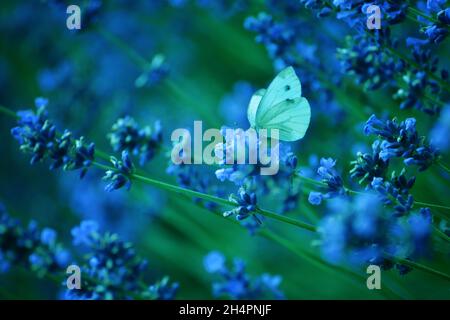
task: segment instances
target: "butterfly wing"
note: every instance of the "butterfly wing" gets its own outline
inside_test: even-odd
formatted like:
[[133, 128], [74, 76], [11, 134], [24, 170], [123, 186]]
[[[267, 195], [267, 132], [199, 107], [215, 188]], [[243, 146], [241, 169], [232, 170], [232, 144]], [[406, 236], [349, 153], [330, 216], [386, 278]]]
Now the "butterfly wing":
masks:
[[270, 111], [273, 107], [286, 100], [298, 98], [302, 96], [302, 90], [300, 81], [292, 67], [288, 67], [280, 72], [270, 84], [257, 109], [256, 118], [256, 123], [262, 123], [262, 119], [267, 118], [266, 113]]
[[264, 117], [258, 125], [258, 127], [268, 129], [269, 133], [271, 129], [279, 129], [279, 140], [288, 141], [295, 141], [303, 138], [309, 126], [311, 114], [309, 102], [304, 98], [298, 97], [294, 99], [290, 99], [280, 102], [264, 114]]
[[266, 92], [266, 89], [260, 89], [253, 95], [250, 101], [247, 112], [247, 116], [250, 124], [253, 129], [256, 125], [256, 114], [261, 101]]
[[256, 129], [278, 129], [280, 134], [279, 139], [286, 141], [295, 141], [301, 139], [305, 134], [310, 122], [311, 113], [309, 104], [306, 99], [301, 97], [302, 90], [300, 81], [292, 67], [288, 67], [280, 72], [271, 83], [256, 109], [255, 121], [254, 121]]

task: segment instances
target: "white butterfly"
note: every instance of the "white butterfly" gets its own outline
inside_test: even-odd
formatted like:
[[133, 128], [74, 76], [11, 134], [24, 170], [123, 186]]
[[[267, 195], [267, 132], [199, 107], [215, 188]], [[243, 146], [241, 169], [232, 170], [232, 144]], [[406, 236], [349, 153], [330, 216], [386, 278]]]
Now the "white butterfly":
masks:
[[279, 139], [285, 141], [295, 141], [303, 138], [309, 126], [311, 114], [309, 102], [302, 95], [301, 83], [292, 67], [288, 67], [280, 72], [271, 83], [267, 89], [259, 89], [252, 97], [248, 107], [247, 116], [251, 126], [257, 130], [266, 129], [270, 132], [270, 129], [279, 129]]

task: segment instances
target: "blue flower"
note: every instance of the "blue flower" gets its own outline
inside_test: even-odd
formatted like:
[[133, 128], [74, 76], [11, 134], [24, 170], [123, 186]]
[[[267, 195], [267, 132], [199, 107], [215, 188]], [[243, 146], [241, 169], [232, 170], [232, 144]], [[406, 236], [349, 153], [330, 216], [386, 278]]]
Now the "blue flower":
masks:
[[112, 132], [108, 136], [111, 145], [116, 153], [117, 152], [127, 151], [135, 156], [139, 156], [140, 160], [139, 162], [141, 166], [152, 159], [160, 149], [162, 144], [162, 129], [159, 121], [155, 122], [154, 127], [147, 126], [141, 129], [134, 119], [128, 116], [123, 118], [118, 119], [116, 123], [112, 127]]
[[249, 0], [196, 0], [197, 5], [202, 8], [211, 11], [215, 15], [219, 17], [228, 18], [233, 16], [247, 9], [250, 4]]
[[[409, 109], [414, 108], [422, 111], [430, 115], [438, 114], [440, 110], [440, 104], [427, 98], [431, 95], [439, 97], [439, 93], [441, 90], [440, 84], [430, 77], [430, 74], [435, 73], [439, 70], [438, 67], [439, 59], [433, 57], [431, 50], [418, 46], [419, 42], [410, 40], [409, 44], [415, 45], [412, 49], [412, 54], [415, 65], [408, 65], [403, 71], [402, 80], [406, 83], [407, 87], [403, 86], [395, 93], [393, 97], [401, 101], [400, 108], [403, 109]], [[430, 36], [436, 35], [436, 30], [430, 28], [428, 32]], [[443, 81], [445, 79], [446, 69], [442, 69], [441, 72]], [[416, 67], [420, 65], [420, 69]]]
[[323, 168], [325, 172], [326, 171], [330, 170], [335, 166], [336, 162], [336, 160], [334, 160], [331, 158], [322, 158], [320, 161], [320, 166], [322, 166], [318, 169]]
[[156, 283], [150, 286], [148, 289], [150, 296], [155, 298], [159, 300], [173, 300], [175, 297], [179, 287], [179, 284], [175, 282], [171, 284], [169, 277], [164, 277], [163, 279]]
[[376, 190], [377, 190], [384, 187], [384, 179], [381, 177], [374, 177], [371, 183], [371, 186]]
[[214, 297], [227, 297], [233, 299], [284, 299], [284, 295], [279, 288], [282, 280], [280, 276], [273, 276], [266, 273], [256, 277], [252, 277], [246, 273], [246, 266], [243, 260], [235, 258], [233, 261], [232, 268], [228, 268], [225, 262], [225, 258], [220, 252], [214, 251], [205, 256], [204, 265], [208, 273], [216, 274], [221, 277], [219, 281], [213, 282], [212, 287]]
[[48, 99], [41, 97], [39, 97], [35, 99], [35, 105], [38, 110], [41, 109], [46, 108], [46, 105], [47, 107], [49, 101], [48, 100]]
[[408, 6], [407, 4], [397, 3], [385, 0], [375, 0], [368, 3], [366, 1], [358, 0], [333, 0], [333, 5], [338, 9], [337, 18], [342, 19], [351, 27], [365, 25], [367, 8], [370, 5], [377, 5], [381, 10], [383, 14], [383, 23], [385, 28], [389, 25], [397, 24], [403, 20], [406, 16], [406, 10]]
[[428, 25], [420, 30], [426, 35], [425, 44], [433, 43], [434, 44], [439, 44], [444, 41], [448, 34], [448, 27], [450, 24], [450, 9], [445, 7], [445, 0], [427, 1], [427, 8], [429, 12], [436, 15], [438, 21], [432, 23], [426, 19], [422, 19], [421, 22]]
[[122, 151], [122, 160], [119, 160], [114, 157], [111, 157], [111, 162], [114, 167], [114, 169], [106, 171], [105, 175], [102, 179], [109, 182], [105, 188], [105, 191], [110, 192], [121, 188], [125, 186], [129, 190], [131, 187], [131, 176], [134, 171], [134, 166], [130, 157], [128, 151]]
[[318, 229], [321, 236], [321, 248], [323, 256], [332, 263], [348, 263], [352, 265], [361, 265], [376, 264], [388, 269], [396, 264], [386, 256], [391, 255], [399, 258], [410, 259], [417, 258], [424, 255], [429, 248], [430, 231], [430, 214], [428, 209], [421, 210], [419, 214], [415, 213], [409, 217], [400, 218], [383, 207], [383, 203], [377, 194], [369, 193], [356, 196], [353, 200], [346, 198], [338, 198], [331, 200], [328, 213], [322, 220]]
[[450, 25], [450, 8], [445, 8], [445, 9], [438, 12], [437, 16], [440, 22], [447, 25]]
[[7, 258], [1, 250], [0, 252], [0, 273], [5, 273], [9, 271], [10, 267], [10, 263]]
[[83, 220], [79, 226], [75, 227], [71, 230], [72, 238], [73, 236], [73, 243], [74, 245], [78, 245], [82, 244], [87, 246], [91, 245], [94, 240], [93, 239], [97, 233], [99, 229], [99, 228], [98, 224], [94, 221], [90, 220]]
[[384, 204], [387, 205], [392, 205], [394, 208], [394, 216], [402, 216], [409, 215], [413, 207], [414, 201], [410, 191], [414, 185], [416, 179], [415, 177], [407, 178], [406, 174], [406, 170], [403, 169], [398, 176], [395, 172], [392, 173], [390, 181], [386, 181], [380, 177], [375, 177], [370, 185], [373, 189], [379, 193]]
[[[183, 164], [177, 165], [171, 163], [166, 171], [168, 174], [176, 176], [177, 182], [181, 187], [186, 188], [200, 192], [211, 194], [219, 197], [223, 197], [227, 194], [226, 189], [223, 185], [218, 185], [214, 183], [216, 179], [213, 172], [210, 170], [209, 166]], [[205, 201], [195, 197], [194, 201], [199, 204], [201, 204], [211, 211], [217, 209], [217, 204], [210, 201]]]
[[84, 264], [80, 265], [83, 276], [81, 290], [73, 290], [64, 296], [68, 299], [120, 299], [125, 300], [137, 298], [144, 299], [173, 299], [179, 284], [170, 284], [167, 277], [152, 285], [145, 285], [142, 281], [143, 274], [148, 263], [136, 255], [133, 245], [130, 243], [122, 241], [116, 234], [104, 233], [100, 232], [97, 224], [91, 221], [84, 221], [78, 226], [72, 229], [72, 233], [74, 240], [74, 244], [81, 245], [88, 251], [85, 257]]
[[230, 194], [229, 200], [237, 205], [237, 207], [229, 211], [224, 212], [223, 214], [226, 218], [232, 215], [235, 215], [237, 220], [241, 221], [251, 216], [257, 219], [255, 215], [257, 207], [256, 205], [257, 203], [256, 194], [253, 192], [247, 192], [244, 187], [240, 187], [237, 194]]
[[365, 153], [357, 152], [357, 159], [351, 162], [354, 167], [350, 170], [351, 178], [354, 179], [359, 179], [358, 184], [369, 183], [376, 177], [385, 177], [387, 170], [389, 166], [389, 161], [380, 156], [381, 148], [381, 142], [377, 139], [372, 145], [372, 153]]
[[40, 278], [49, 273], [58, 272], [67, 266], [70, 256], [68, 252], [56, 239], [56, 233], [54, 230], [47, 228], [40, 230], [35, 222], [31, 222], [27, 227], [23, 227], [18, 220], [11, 218], [4, 208], [0, 204], [0, 272], [7, 272], [11, 266], [18, 265], [34, 271]]
[[44, 259], [40, 256], [38, 254], [34, 254], [34, 253], [29, 256], [29, 260], [30, 264], [34, 266], [35, 267], [40, 268], [44, 267], [45, 263]]
[[334, 168], [336, 161], [331, 158], [325, 159], [327, 158], [322, 158], [320, 161], [320, 165], [317, 171], [317, 173], [322, 179], [322, 180], [328, 184], [330, 188], [335, 189], [340, 189], [342, 186], [342, 179], [337, 174]]
[[425, 139], [419, 136], [416, 130], [416, 120], [411, 118], [399, 123], [395, 118], [392, 120], [382, 121], [373, 114], [367, 122], [364, 131], [367, 135], [371, 134], [378, 135], [382, 140], [380, 146], [379, 157], [386, 162], [393, 158], [403, 158], [406, 165], [415, 165], [419, 167], [419, 171], [424, 171], [434, 163], [439, 157], [439, 152], [433, 146], [426, 143]]
[[56, 231], [52, 229], [48, 228], [44, 228], [42, 231], [41, 236], [41, 242], [47, 245], [52, 245], [55, 243], [56, 239]]
[[316, 205], [316, 206], [321, 204], [323, 197], [322, 193], [318, 192], [313, 192], [312, 190], [309, 195], [308, 200], [312, 205]]
[[270, 10], [270, 12], [278, 12], [282, 14], [291, 15], [292, 15], [301, 10], [301, 2], [303, 1], [293, 0], [285, 0], [281, 1], [277, 0], [267, 0], [266, 3], [267, 6]]
[[95, 152], [95, 146], [93, 143], [87, 144], [82, 136], [80, 139], [73, 139], [70, 131], [66, 130], [60, 135], [57, 133], [56, 128], [48, 118], [46, 107], [48, 101], [43, 98], [37, 98], [35, 102], [36, 106], [36, 113], [30, 110], [18, 112], [18, 126], [12, 129], [11, 133], [15, 139], [19, 142], [21, 150], [32, 155], [30, 163], [33, 164], [49, 158], [52, 162], [49, 169], [53, 170], [62, 167], [65, 171], [80, 170], [80, 177], [83, 178], [94, 160]]
[[426, 6], [429, 11], [433, 12], [437, 12], [441, 10], [443, 5], [446, 3], [446, 0], [427, 0]]
[[170, 69], [168, 64], [166, 63], [164, 55], [160, 54], [156, 54], [140, 76], [136, 79], [135, 83], [136, 87], [140, 88], [146, 86], [152, 86], [157, 84], [164, 80], [170, 73]]
[[338, 49], [337, 51], [343, 72], [353, 74], [357, 77], [357, 83], [364, 85], [365, 90], [376, 90], [384, 86], [387, 86], [393, 83], [393, 75], [402, 70], [405, 66], [382, 48], [386, 46], [392, 46], [389, 29], [385, 29], [376, 33], [374, 37], [363, 32], [353, 37], [348, 36], [346, 39], [346, 46]]
[[419, 214], [416, 214], [411, 216], [408, 221], [411, 227], [411, 230], [415, 237], [419, 239], [426, 237], [429, 237], [431, 230], [431, 226], [432, 218], [431, 211], [427, 208], [422, 208]]
[[433, 146], [442, 151], [448, 151], [450, 147], [450, 141], [448, 138], [450, 135], [450, 104], [447, 104], [443, 109], [438, 120], [436, 122], [430, 133], [430, 141]]
[[330, 15], [333, 10], [329, 5], [329, 2], [324, 0], [300, 0], [300, 3], [304, 5], [305, 7], [306, 8], [311, 10], [316, 11], [316, 16], [320, 18], [326, 17]]
[[341, 177], [334, 168], [337, 161], [330, 158], [320, 158], [320, 165], [317, 171], [318, 176], [320, 177], [323, 184], [324, 184], [323, 189], [326, 189], [322, 192], [310, 192], [308, 200], [311, 204], [316, 205], [320, 205], [323, 199], [329, 199], [341, 195], [345, 194], [345, 190], [343, 185], [343, 181]]
[[223, 254], [217, 251], [211, 251], [204, 259], [204, 264], [205, 270], [209, 273], [214, 273], [222, 271], [225, 267], [225, 258]]
[[172, 6], [177, 7], [182, 7], [189, 1], [187, 0], [169, 0], [169, 4]]
[[[240, 187], [254, 188], [256, 196], [269, 196], [276, 193], [282, 200], [279, 206], [271, 208], [282, 213], [294, 210], [297, 206], [301, 190], [295, 178], [297, 170], [298, 161], [297, 156], [293, 153], [289, 144], [281, 141], [278, 145], [278, 154], [277, 156], [279, 167], [277, 174], [269, 176], [260, 176], [261, 169], [264, 167], [258, 157], [255, 164], [236, 164], [228, 165], [225, 163], [220, 164], [220, 168], [215, 171], [216, 178], [222, 182], [229, 181]], [[216, 145], [216, 153], [232, 154], [234, 152], [235, 158], [242, 154], [236, 155], [237, 151], [234, 147], [237, 143], [246, 145], [243, 154], [246, 158], [246, 163], [249, 163], [249, 155], [252, 150], [258, 153], [258, 149], [250, 145], [250, 140], [246, 132], [241, 129], [234, 130], [232, 135], [225, 133], [226, 127], [222, 127], [222, 134], [225, 138], [225, 142], [221, 144]], [[245, 224], [250, 227], [251, 232], [258, 225], [254, 222]], [[256, 144], [259, 146], [259, 139]], [[238, 149], [240, 153], [243, 149]]]
[[72, 74], [73, 66], [69, 62], [65, 61], [66, 62], [61, 63], [52, 69], [44, 69], [38, 73], [38, 82], [41, 89], [46, 92], [55, 90], [60, 87], [63, 83], [67, 83], [68, 80]]

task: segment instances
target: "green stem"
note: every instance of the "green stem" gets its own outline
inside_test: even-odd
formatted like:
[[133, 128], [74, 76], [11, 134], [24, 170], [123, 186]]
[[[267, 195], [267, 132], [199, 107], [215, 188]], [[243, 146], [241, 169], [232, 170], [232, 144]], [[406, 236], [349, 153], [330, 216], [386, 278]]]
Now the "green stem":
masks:
[[438, 237], [447, 242], [450, 242], [450, 237], [449, 237], [437, 227], [434, 224], [433, 227], [433, 231]]
[[0, 105], [0, 112], [1, 112], [9, 116], [17, 119], [18, 118], [17, 114], [13, 111], [7, 108]]
[[286, 216], [281, 215], [265, 210], [258, 208], [257, 208], [256, 212], [266, 217], [290, 224], [301, 228], [312, 232], [317, 232], [317, 227], [308, 223], [293, 219]]
[[407, 10], [406, 13], [406, 18], [418, 24], [422, 24], [410, 10]]
[[[320, 267], [326, 265], [326, 263], [318, 258], [309, 253], [305, 251], [300, 249], [296, 249], [292, 244], [292, 243], [280, 237], [270, 230], [266, 228], [259, 228], [255, 234], [265, 238], [272, 241], [290, 251], [300, 257], [308, 260], [316, 265]], [[225, 219], [229, 222], [240, 227], [242, 229], [244, 229], [242, 225], [238, 221], [234, 219]], [[213, 214], [217, 217], [223, 217], [220, 211], [214, 210], [205, 210]], [[197, 203], [196, 204], [197, 207], [204, 209], [204, 207]]]
[[414, 204], [416, 204], [420, 206], [427, 207], [432, 207], [441, 209], [450, 210], [450, 207], [446, 206], [440, 205], [424, 202], [418, 201], [414, 201]]
[[[358, 272], [354, 270], [334, 265], [332, 265], [300, 247], [295, 246], [288, 240], [281, 237], [272, 231], [266, 228], [260, 228], [255, 234], [268, 240], [289, 251], [293, 254], [317, 267], [325, 272], [335, 271], [346, 277], [350, 281], [358, 287], [365, 281], [365, 277]], [[391, 290], [384, 287], [383, 289], [385, 296], [397, 299], [400, 297]], [[225, 219], [231, 224], [239, 226], [242, 230], [244, 229], [238, 221], [231, 219]], [[205, 210], [217, 217], [222, 217], [222, 215], [219, 211], [209, 210]], [[196, 206], [203, 209], [205, 208], [197, 203]], [[185, 229], [181, 227], [180, 232]], [[178, 212], [176, 209], [174, 212]]]
[[443, 278], [447, 280], [448, 281], [450, 281], [450, 275], [422, 264], [406, 259], [393, 257], [393, 256], [386, 254], [386, 256], [396, 262], [410, 267], [414, 269], [422, 270], [422, 271], [430, 273]]
[[[181, 194], [187, 195], [191, 197], [197, 198], [227, 206], [235, 207], [234, 203], [228, 200], [222, 198], [207, 194], [184, 188], [153, 179], [138, 174], [134, 174], [130, 176], [133, 179], [159, 188], [165, 190]], [[290, 224], [313, 232], [316, 230], [315, 226], [287, 217], [274, 213], [270, 211], [258, 208], [257, 212], [266, 217]], [[94, 162], [94, 165], [104, 170], [115, 170], [111, 167], [98, 162]], [[105, 160], [109, 160], [110, 157], [103, 151], [97, 150], [96, 155]], [[2, 107], [1, 106], [0, 111], [10, 116], [16, 117], [15, 113], [6, 108]]]
[[450, 173], [450, 168], [449, 168], [439, 161], [436, 162], [438, 166], [448, 173]]
[[[181, 187], [143, 176], [138, 174], [134, 174], [130, 175], [131, 179], [168, 191], [180, 194], [189, 196], [189, 197], [202, 199], [206, 201], [213, 202], [222, 205], [226, 206], [235, 207], [236, 204], [226, 199], [192, 190]], [[274, 213], [270, 211], [258, 208], [256, 212], [266, 217], [298, 227], [307, 230], [315, 232], [316, 231], [316, 227], [307, 223]], [[93, 164], [104, 170], [116, 170], [109, 166], [96, 162]]]
[[[133, 174], [131, 178], [156, 187], [169, 191], [185, 195], [192, 197], [199, 198], [209, 201], [224, 205], [235, 206], [235, 204], [225, 199], [210, 195], [187, 189], [166, 183], [139, 175]], [[302, 228], [314, 232], [318, 232], [316, 227], [300, 221], [293, 219], [265, 210], [257, 209], [257, 212], [264, 216]], [[390, 256], [391, 259], [398, 262], [445, 278], [450, 281], [450, 276], [442, 272], [421, 264], [407, 260]], [[106, 170], [114, 170], [114, 168], [95, 162], [94, 164], [99, 167]]]
[[[408, 90], [406, 81], [405, 81], [401, 75], [399, 75], [395, 77], [395, 81], [396, 80], [399, 87], [400, 88], [404, 90]], [[422, 97], [428, 100], [432, 103], [434, 104], [442, 107], [445, 106], [445, 103], [441, 101], [437, 100], [430, 96], [426, 94], [422, 94]], [[405, 85], [402, 85], [403, 84]]]
[[[295, 253], [308, 261], [312, 264], [326, 271], [332, 270], [337, 271], [341, 274], [345, 275], [350, 280], [351, 280], [359, 286], [366, 281], [366, 277], [359, 272], [355, 270], [346, 268], [341, 266], [329, 264], [328, 262], [322, 260], [316, 256], [303, 249], [294, 246], [274, 233], [266, 230], [262, 230], [258, 233], [264, 237], [278, 243], [282, 245], [292, 252]], [[403, 298], [390, 289], [385, 286], [381, 289], [387, 298], [400, 299]]]
[[124, 41], [107, 30], [99, 27], [96, 28], [98, 33], [104, 37], [105, 39], [113, 44], [122, 51], [135, 63], [143, 70], [147, 69], [149, 67], [150, 63]]
[[[433, 23], [443, 25], [438, 19], [429, 15], [414, 7], [409, 3], [408, 4], [407, 10], [406, 14], [407, 18], [419, 24], [424, 24], [417, 19], [413, 16], [420, 16], [424, 18]], [[389, 0], [390, 3], [396, 4], [394, 0]], [[448, 27], [449, 26], [445, 25], [447, 29]]]
[[302, 175], [297, 172], [296, 174], [295, 172], [295, 176], [305, 181], [315, 185], [326, 187], [327, 185], [327, 184], [321, 181], [316, 180]]
[[[418, 201], [414, 201], [414, 204], [425, 207], [430, 207], [448, 210], [450, 210], [450, 207], [448, 206], [441, 205], [424, 202]], [[303, 180], [312, 184], [320, 186], [327, 187], [327, 184], [323, 182], [306, 177], [296, 173], [296, 177], [298, 177]], [[353, 190], [344, 186], [344, 190], [349, 194], [358, 195], [367, 194], [364, 192]], [[439, 162], [437, 163], [441, 165]]]
[[[418, 16], [420, 16], [432, 22], [437, 24], [441, 24], [441, 22], [437, 19], [424, 13], [421, 11], [413, 7], [409, 6], [407, 10], [408, 11], [412, 14]], [[415, 20], [417, 21], [415, 22], [421, 22], [419, 21]]]
[[110, 160], [110, 154], [109, 156], [106, 152], [99, 150], [96, 148], [95, 152], [95, 156], [101, 159], [109, 162]]

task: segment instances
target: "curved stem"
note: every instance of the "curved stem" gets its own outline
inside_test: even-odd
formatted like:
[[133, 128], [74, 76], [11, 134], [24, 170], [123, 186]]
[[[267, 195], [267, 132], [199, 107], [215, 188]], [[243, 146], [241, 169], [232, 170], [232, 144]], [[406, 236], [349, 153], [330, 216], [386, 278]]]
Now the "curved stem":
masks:
[[[139, 181], [152, 186], [168, 191], [173, 192], [195, 198], [197, 198], [216, 203], [222, 205], [226, 206], [235, 207], [235, 203], [223, 198], [181, 187], [143, 176], [139, 174], [133, 174], [129, 177], [135, 181]], [[266, 217], [298, 227], [307, 230], [314, 232], [316, 231], [316, 227], [307, 223], [300, 221], [263, 209], [257, 208], [256, 212]], [[102, 164], [94, 161], [94, 165], [104, 170], [115, 170], [115, 169], [107, 165]]]

